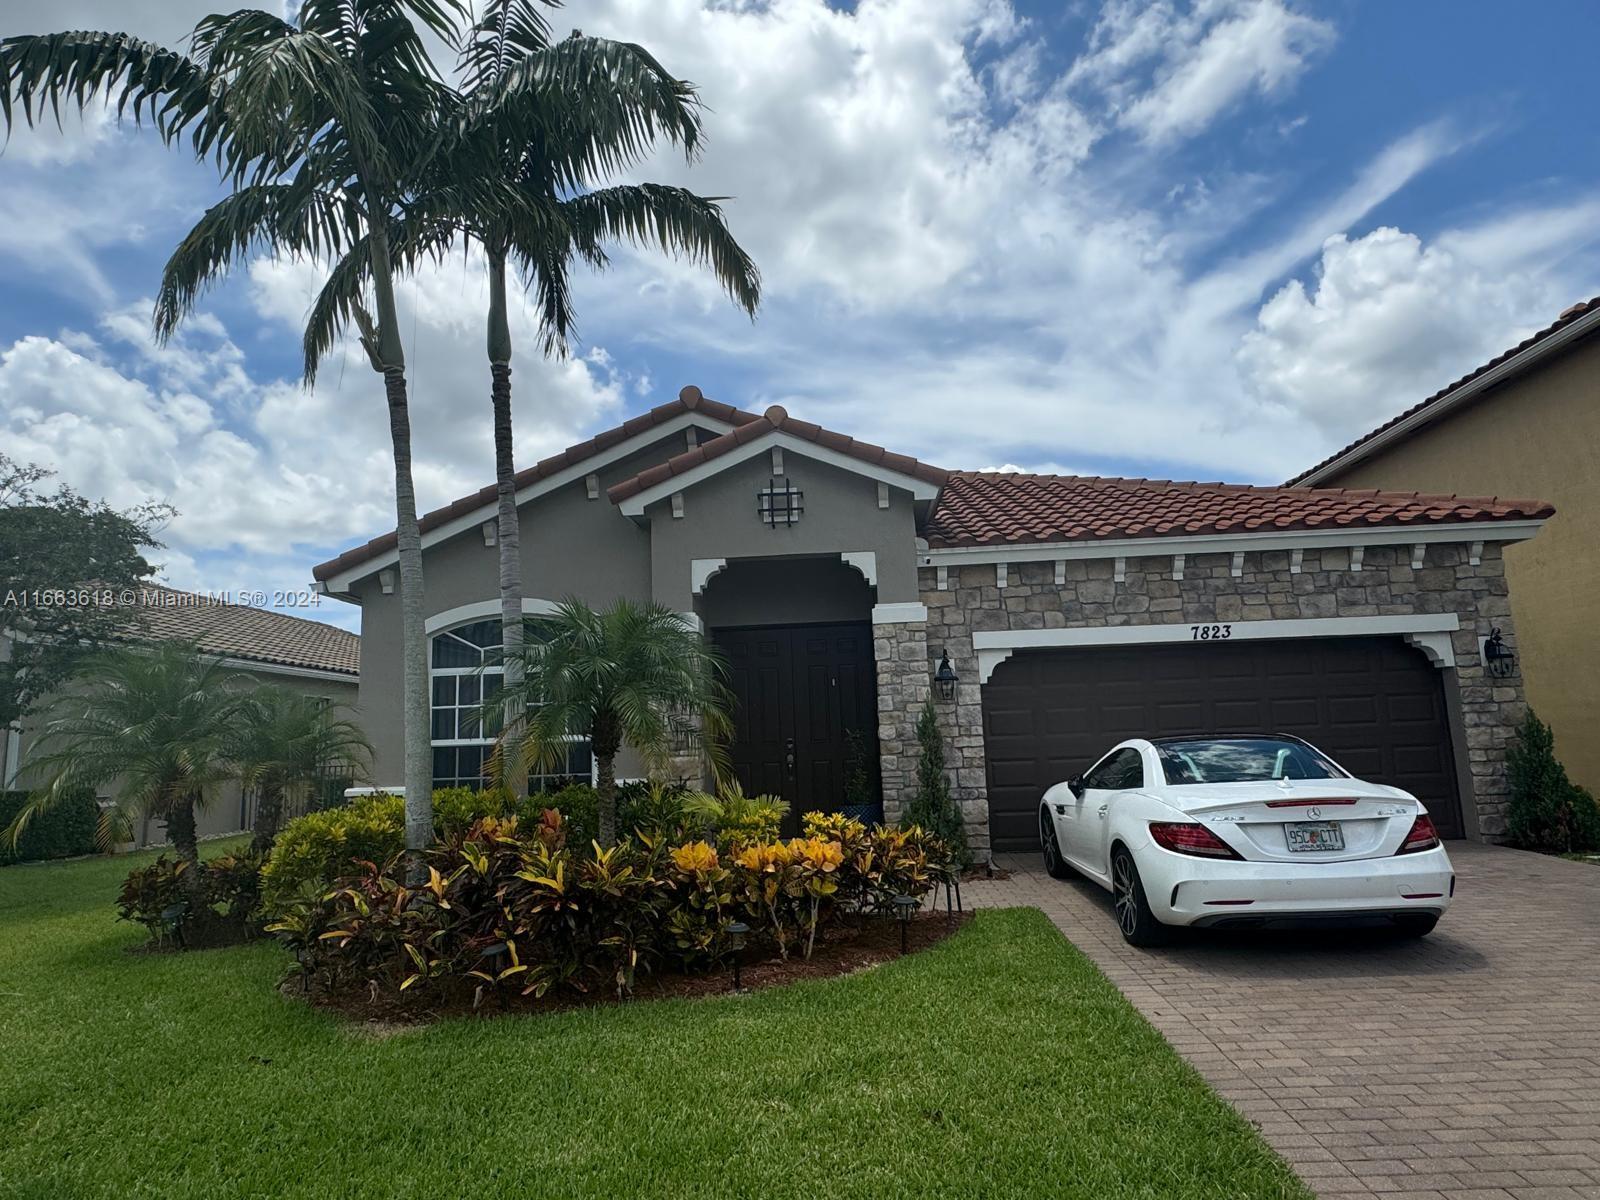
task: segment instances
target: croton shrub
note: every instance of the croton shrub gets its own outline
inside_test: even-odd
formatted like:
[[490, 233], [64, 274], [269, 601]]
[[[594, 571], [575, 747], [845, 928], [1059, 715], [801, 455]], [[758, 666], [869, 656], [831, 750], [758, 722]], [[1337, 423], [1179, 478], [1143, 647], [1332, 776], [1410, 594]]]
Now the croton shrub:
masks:
[[189, 862], [164, 854], [145, 866], [135, 868], [125, 879], [117, 899], [119, 918], [145, 926], [153, 941], [162, 942], [174, 937], [181, 940], [187, 931], [204, 928], [209, 934], [223, 929], [245, 937], [259, 926], [261, 903], [261, 859], [246, 853], [223, 855], [201, 862], [200, 904], [196, 907], [193, 891], [188, 887], [188, 873], [194, 869]]
[[368, 862], [324, 893], [286, 901], [268, 927], [291, 947], [308, 979], [329, 990], [361, 988], [394, 996], [433, 989], [470, 989], [476, 1004], [487, 998], [608, 989], [625, 998], [642, 970], [700, 970], [716, 965], [731, 953], [729, 925], [743, 921], [764, 952], [810, 956], [819, 932], [837, 921], [890, 910], [895, 896], [925, 897], [948, 856], [941, 844], [918, 829], [872, 828], [838, 816], [806, 815], [802, 837], [785, 840], [734, 835], [683, 842], [640, 834], [609, 849], [574, 844], [560, 811], [548, 810], [534, 823], [515, 817], [483, 817], [463, 832], [447, 835], [425, 854], [426, 881], [409, 887], [401, 857]]

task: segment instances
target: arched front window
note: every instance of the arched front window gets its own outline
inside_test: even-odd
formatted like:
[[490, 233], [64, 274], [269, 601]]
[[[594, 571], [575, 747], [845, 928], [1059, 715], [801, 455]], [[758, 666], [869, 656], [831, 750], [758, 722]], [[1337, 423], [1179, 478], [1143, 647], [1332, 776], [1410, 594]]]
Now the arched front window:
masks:
[[[476, 621], [437, 633], [431, 638], [430, 661], [432, 710], [433, 787], [479, 787], [487, 783], [484, 772], [498, 728], [485, 728], [480, 718], [481, 705], [501, 690], [503, 671], [496, 661], [502, 642], [499, 618]], [[555, 771], [530, 774], [529, 792], [554, 791], [570, 783], [592, 781], [592, 758], [587, 740], [574, 739], [565, 761]]]

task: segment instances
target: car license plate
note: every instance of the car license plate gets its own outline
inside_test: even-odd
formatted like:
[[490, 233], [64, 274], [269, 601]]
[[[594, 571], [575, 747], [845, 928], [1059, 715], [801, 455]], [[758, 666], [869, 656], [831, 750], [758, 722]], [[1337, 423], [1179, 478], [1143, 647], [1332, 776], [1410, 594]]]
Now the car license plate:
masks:
[[1336, 822], [1301, 822], [1285, 824], [1288, 850], [1298, 852], [1310, 852], [1343, 850], [1345, 846], [1341, 825]]

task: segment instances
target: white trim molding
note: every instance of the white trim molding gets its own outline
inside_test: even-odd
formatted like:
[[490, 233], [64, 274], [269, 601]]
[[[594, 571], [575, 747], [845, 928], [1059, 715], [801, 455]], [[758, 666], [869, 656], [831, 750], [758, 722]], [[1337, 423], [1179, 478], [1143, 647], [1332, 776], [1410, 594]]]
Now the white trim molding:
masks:
[[689, 630], [693, 632], [703, 634], [705, 630], [704, 622], [697, 613], [690, 611], [684, 611], [677, 614]]
[[852, 552], [841, 552], [839, 556], [842, 563], [857, 570], [870, 586], [876, 587], [878, 579], [876, 553], [872, 551], [856, 551]]
[[[596, 474], [595, 499], [599, 496], [597, 469], [641, 451], [696, 424], [709, 425], [727, 432], [737, 427], [696, 407], [610, 446], [605, 450], [518, 490], [516, 500], [518, 506]], [[348, 595], [352, 584], [398, 562], [398, 549], [390, 549], [339, 572], [325, 581], [329, 593]], [[491, 500], [423, 534], [421, 541], [424, 550], [473, 528], [496, 510], [498, 500]]]
[[995, 547], [931, 548], [920, 555], [919, 566], [980, 564], [1006, 562], [1152, 557], [1173, 555], [1232, 554], [1237, 569], [1242, 569], [1242, 554], [1268, 551], [1398, 545], [1413, 548], [1419, 544], [1488, 542], [1505, 543], [1524, 541], [1536, 535], [1546, 521], [1538, 520], [1445, 523], [1424, 528], [1386, 526], [1236, 534], [1108, 539], [1075, 542], [1020, 544]]
[[[499, 616], [501, 611], [501, 600], [496, 598], [459, 606], [428, 617], [425, 621], [425, 633], [429, 635], [475, 620]], [[545, 616], [557, 611], [557, 603], [548, 599], [524, 597], [522, 601], [523, 616]]]
[[769, 450], [781, 450], [855, 474], [880, 481], [911, 492], [917, 501], [930, 501], [938, 497], [939, 486], [917, 477], [882, 467], [779, 430], [762, 437], [756, 437], [746, 444], [643, 490], [619, 502], [618, 507], [623, 514], [638, 519], [643, 519], [647, 507], [674, 492], [680, 492]]
[[1196, 642], [1196, 628], [1226, 629], [1227, 634], [1216, 641], [1279, 640], [1349, 636], [1399, 635], [1425, 651], [1436, 667], [1455, 666], [1451, 634], [1460, 628], [1460, 615], [1453, 613], [1384, 616], [1278, 619], [1030, 630], [978, 631], [971, 636], [978, 659], [980, 683], [988, 683], [994, 669], [1018, 650]]
[[898, 602], [873, 605], [871, 612], [871, 621], [873, 625], [888, 624], [899, 624], [926, 621], [928, 616], [927, 606], [919, 602]]
[[691, 559], [691, 595], [702, 594], [710, 579], [727, 566], [727, 558], [714, 558], [700, 559]]

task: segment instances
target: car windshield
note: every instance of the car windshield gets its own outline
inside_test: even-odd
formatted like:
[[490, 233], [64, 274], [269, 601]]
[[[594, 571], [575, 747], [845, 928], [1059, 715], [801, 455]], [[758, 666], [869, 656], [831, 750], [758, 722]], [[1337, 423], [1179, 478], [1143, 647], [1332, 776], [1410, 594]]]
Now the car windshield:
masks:
[[1305, 743], [1276, 738], [1228, 738], [1163, 741], [1155, 744], [1168, 784], [1197, 784], [1274, 781], [1285, 779], [1324, 779], [1344, 777], [1345, 772]]

